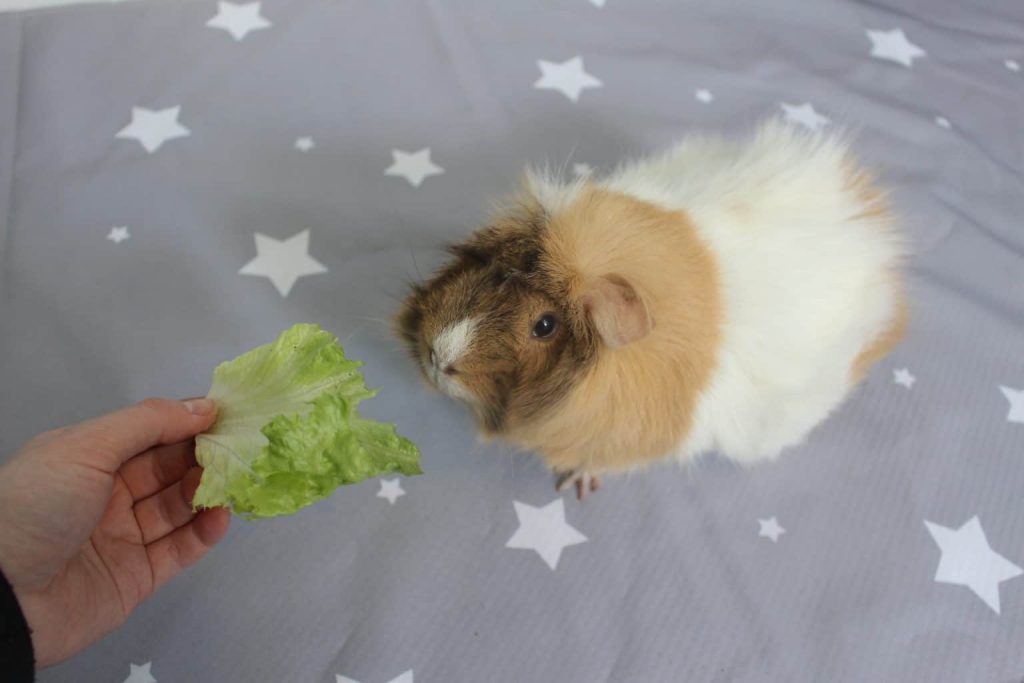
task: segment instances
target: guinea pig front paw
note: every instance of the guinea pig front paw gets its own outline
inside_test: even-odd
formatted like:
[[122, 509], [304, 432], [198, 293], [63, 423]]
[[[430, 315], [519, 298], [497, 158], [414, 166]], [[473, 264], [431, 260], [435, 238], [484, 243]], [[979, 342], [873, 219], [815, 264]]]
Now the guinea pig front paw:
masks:
[[582, 501], [587, 494], [599, 490], [601, 483], [597, 476], [593, 475], [581, 470], [568, 470], [570, 471], [556, 473], [556, 492], [562, 492], [566, 490], [571, 486], [575, 486], [578, 500]]

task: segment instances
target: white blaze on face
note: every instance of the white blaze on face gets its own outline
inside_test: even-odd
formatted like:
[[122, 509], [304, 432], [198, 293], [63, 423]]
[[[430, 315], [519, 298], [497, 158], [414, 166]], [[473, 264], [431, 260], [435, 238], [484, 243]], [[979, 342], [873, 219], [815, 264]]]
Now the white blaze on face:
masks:
[[428, 371], [437, 386], [443, 391], [454, 397], [468, 400], [473, 397], [458, 380], [458, 375], [445, 373], [446, 368], [458, 368], [458, 363], [471, 346], [477, 327], [476, 320], [467, 318], [446, 327], [436, 336], [432, 344], [433, 354], [428, 361]]

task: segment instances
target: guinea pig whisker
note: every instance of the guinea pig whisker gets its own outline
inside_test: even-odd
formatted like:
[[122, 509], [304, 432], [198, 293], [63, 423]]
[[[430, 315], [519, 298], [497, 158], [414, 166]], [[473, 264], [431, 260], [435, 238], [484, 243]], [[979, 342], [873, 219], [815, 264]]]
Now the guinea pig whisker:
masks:
[[391, 323], [384, 319], [370, 317], [360, 316], [356, 319], [369, 323], [376, 323], [390, 330]]
[[575, 143], [564, 160], [558, 171], [558, 175], [559, 179], [563, 179], [567, 173], [569, 165], [578, 147], [578, 143]]
[[410, 256], [413, 263], [414, 268], [417, 274], [418, 279], [421, 281], [424, 279], [421, 271], [420, 270], [416, 259], [414, 250], [410, 247], [408, 247]]
[[384, 295], [393, 301], [399, 304], [404, 304], [404, 298], [389, 292], [385, 291]]

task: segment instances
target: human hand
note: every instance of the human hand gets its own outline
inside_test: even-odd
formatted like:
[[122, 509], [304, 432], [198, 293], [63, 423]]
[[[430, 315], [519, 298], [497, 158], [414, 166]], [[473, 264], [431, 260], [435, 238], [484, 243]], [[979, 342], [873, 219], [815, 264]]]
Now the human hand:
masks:
[[0, 567], [16, 594], [31, 630], [37, 666], [47, 666], [66, 659], [119, 626], [144, 599], [203, 555], [226, 534], [231, 514], [222, 507], [193, 513], [190, 504], [202, 473], [195, 462], [193, 437], [210, 427], [216, 416], [216, 405], [206, 398], [181, 401], [150, 399], [120, 411], [34, 437], [0, 469]]

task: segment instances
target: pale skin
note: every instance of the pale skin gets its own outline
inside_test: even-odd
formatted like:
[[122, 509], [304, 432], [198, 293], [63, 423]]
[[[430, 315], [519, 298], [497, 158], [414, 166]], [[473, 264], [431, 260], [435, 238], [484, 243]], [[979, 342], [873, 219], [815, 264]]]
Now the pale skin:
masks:
[[195, 462], [193, 437], [210, 427], [216, 418], [216, 405], [207, 399], [180, 400], [150, 399], [114, 413], [45, 433], [31, 440], [0, 468], [0, 566], [12, 587], [29, 624], [38, 668], [65, 660], [121, 625], [138, 605], [191, 564], [203, 557], [226, 534], [231, 514], [222, 508], [194, 512], [190, 504], [202, 471]]

